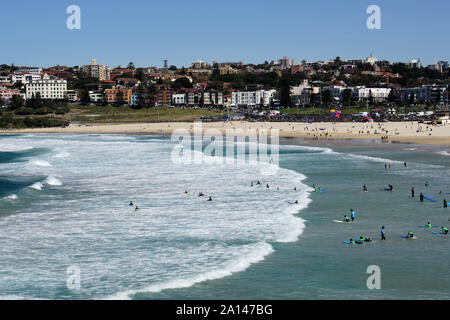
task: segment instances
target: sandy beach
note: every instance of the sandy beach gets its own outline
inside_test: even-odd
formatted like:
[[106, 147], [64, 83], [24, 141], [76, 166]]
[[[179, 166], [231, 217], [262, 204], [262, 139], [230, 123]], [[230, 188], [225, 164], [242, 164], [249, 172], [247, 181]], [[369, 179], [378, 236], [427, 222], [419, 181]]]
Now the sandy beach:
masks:
[[[342, 123], [321, 122], [315, 123], [262, 122], [231, 121], [233, 122], [202, 122], [203, 132], [212, 129], [217, 129], [223, 133], [227, 130], [238, 135], [244, 133], [248, 130], [270, 130], [279, 130], [280, 137], [289, 138], [309, 138], [318, 140], [351, 139], [378, 140], [433, 145], [450, 146], [450, 124], [431, 125], [414, 122], [355, 123], [348, 122]], [[0, 134], [49, 133], [94, 134], [155, 134], [170, 135], [175, 129], [185, 129], [193, 133], [194, 123], [190, 122], [172, 122], [170, 123], [142, 123], [120, 124], [102, 124], [74, 125], [64, 128], [46, 128], [11, 130], [0, 130]]]

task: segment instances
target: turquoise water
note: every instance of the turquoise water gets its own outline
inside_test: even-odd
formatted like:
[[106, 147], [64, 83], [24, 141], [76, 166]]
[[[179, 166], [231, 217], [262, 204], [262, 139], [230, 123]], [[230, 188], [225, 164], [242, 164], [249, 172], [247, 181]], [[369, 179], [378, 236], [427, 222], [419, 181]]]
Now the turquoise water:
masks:
[[[7, 299], [102, 299], [106, 298], [161, 299], [450, 299], [449, 260], [450, 238], [416, 227], [428, 223], [449, 226], [450, 211], [442, 208], [442, 197], [437, 193], [450, 193], [448, 149], [412, 145], [341, 141], [330, 143], [315, 143], [304, 140], [285, 140], [280, 148], [280, 170], [276, 176], [262, 176], [258, 163], [216, 164], [208, 157], [203, 164], [174, 165], [170, 157], [175, 145], [166, 137], [112, 135], [16, 135], [0, 137], [0, 296]], [[81, 290], [69, 290], [66, 285], [67, 267], [76, 265], [81, 271]], [[367, 290], [368, 265], [378, 265], [381, 270], [381, 290]], [[362, 235], [378, 240], [364, 245], [346, 245], [341, 242]], [[349, 214], [350, 207], [356, 210], [356, 221], [350, 224], [334, 223]], [[419, 202], [419, 192], [434, 196], [439, 202]], [[407, 240], [399, 237], [409, 231], [416, 233], [417, 240]], [[214, 202], [195, 196], [199, 191], [213, 196]], [[381, 225], [386, 227], [386, 241], [378, 241]], [[311, 194], [311, 184], [319, 185], [325, 192]], [[260, 179], [264, 187], [250, 187], [250, 182]], [[127, 204], [132, 200], [142, 209], [136, 212]], [[394, 186], [394, 192], [379, 191], [389, 184]], [[416, 199], [409, 197], [412, 185], [416, 191]], [[369, 193], [362, 193], [362, 184], [368, 185]], [[386, 170], [383, 164], [390, 161], [393, 168]], [[300, 206], [288, 204], [299, 199]], [[185, 189], [192, 194], [183, 195]]]

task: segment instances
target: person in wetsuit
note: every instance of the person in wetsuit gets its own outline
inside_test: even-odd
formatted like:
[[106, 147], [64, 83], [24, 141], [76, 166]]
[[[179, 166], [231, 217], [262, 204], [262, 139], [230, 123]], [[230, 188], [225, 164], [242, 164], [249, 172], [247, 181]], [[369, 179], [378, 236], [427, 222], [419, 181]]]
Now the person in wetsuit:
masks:
[[381, 240], [386, 240], [385, 233], [385, 228], [386, 227], [382, 226], [381, 231]]
[[411, 195], [413, 199], [415, 196], [415, 191], [414, 187], [412, 187], [411, 191]]
[[442, 225], [441, 232], [442, 234], [446, 234], [447, 236], [448, 232], [448, 228], [447, 228], [443, 226]]
[[448, 204], [446, 199], [443, 199], [443, 207], [446, 208], [448, 207]]
[[422, 192], [420, 195], [420, 201], [423, 202], [424, 200], [424, 196]]
[[355, 219], [355, 213], [353, 209], [350, 209], [351, 213], [351, 220], [354, 221]]

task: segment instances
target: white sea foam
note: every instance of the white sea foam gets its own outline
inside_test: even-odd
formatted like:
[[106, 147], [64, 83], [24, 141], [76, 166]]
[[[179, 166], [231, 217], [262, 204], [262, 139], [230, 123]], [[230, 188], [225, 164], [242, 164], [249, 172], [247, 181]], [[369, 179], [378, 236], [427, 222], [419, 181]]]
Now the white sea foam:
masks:
[[13, 194], [12, 195], [6, 196], [5, 199], [14, 200], [18, 199], [17, 195]]
[[51, 167], [51, 165], [48, 161], [42, 160], [34, 160], [30, 162], [32, 163], [31, 164], [36, 166], [47, 167]]
[[42, 190], [43, 186], [43, 184], [39, 182], [37, 182], [35, 183], [29, 187], [36, 190], [40, 190], [38, 191]]
[[49, 176], [45, 181], [46, 184], [52, 186], [62, 186], [63, 184], [62, 182], [55, 177], [51, 176]]
[[[113, 297], [127, 298], [135, 292], [156, 292], [171, 288], [185, 288], [200, 282], [224, 277], [245, 270], [253, 263], [257, 263], [274, 250], [269, 243], [297, 241], [304, 230], [306, 221], [295, 215], [308, 206], [310, 189], [302, 183], [306, 176], [280, 167], [276, 175], [261, 178], [260, 168], [266, 164], [255, 162], [238, 161], [218, 164], [208, 155], [201, 164], [176, 165], [169, 160], [174, 143], [137, 143], [135, 139], [113, 136], [53, 136], [28, 137], [25, 141], [11, 136], [11, 144], [23, 143], [34, 148], [55, 148], [55, 155], [65, 154], [64, 161], [54, 161], [45, 181], [35, 183], [30, 188], [43, 191], [36, 195], [45, 206], [47, 186], [62, 186], [61, 174], [69, 191], [62, 189], [58, 197], [64, 198], [64, 205], [52, 206], [50, 220], [48, 210], [33, 210], [33, 214], [13, 215], [2, 222], [10, 221], [7, 228], [0, 223], [0, 232], [5, 235], [4, 257], [10, 264], [0, 261], [0, 268], [11, 274], [18, 286], [23, 285], [24, 294], [32, 296], [34, 292], [26, 292], [32, 277], [41, 277], [47, 293], [61, 284], [57, 282], [59, 271], [74, 263], [71, 256], [75, 249], [85, 252], [76, 261], [85, 276], [93, 281], [92, 286], [84, 291], [84, 298]], [[44, 169], [37, 166], [24, 166], [29, 175], [39, 176]], [[41, 267], [54, 258], [54, 252], [59, 252], [60, 256], [57, 263], [51, 264], [43, 272]], [[195, 195], [199, 192], [213, 195], [214, 201], [210, 203]], [[137, 212], [127, 204], [132, 199], [142, 210]], [[22, 250], [36, 244], [35, 254]], [[264, 185], [251, 187], [250, 182], [260, 180]], [[328, 152], [324, 149], [308, 149], [318, 153]], [[288, 201], [299, 201], [298, 205], [288, 205]], [[10, 293], [0, 283], [0, 291]], [[43, 298], [57, 298], [50, 293]], [[181, 194], [186, 188], [191, 195]], [[96, 282], [103, 277], [109, 280]], [[270, 184], [270, 190], [265, 187], [266, 183]]]
[[58, 158], [65, 158], [70, 156], [70, 153], [66, 152], [67, 151], [63, 151], [59, 153], [58, 153], [53, 157]]
[[131, 296], [138, 293], [155, 293], [169, 289], [174, 289], [187, 288], [201, 282], [219, 279], [229, 276], [235, 273], [244, 271], [253, 264], [260, 262], [268, 255], [274, 252], [272, 246], [267, 243], [264, 242], [246, 246], [241, 248], [242, 252], [248, 251], [248, 253], [240, 256], [235, 260], [229, 262], [225, 265], [210, 271], [187, 278], [183, 279], [176, 279], [149, 286], [139, 290], [130, 290], [118, 293], [105, 298], [105, 300], [126, 300], [131, 299]]
[[441, 151], [436, 153], [438, 153], [438, 154], [446, 156], [450, 156], [450, 152], [448, 151]]

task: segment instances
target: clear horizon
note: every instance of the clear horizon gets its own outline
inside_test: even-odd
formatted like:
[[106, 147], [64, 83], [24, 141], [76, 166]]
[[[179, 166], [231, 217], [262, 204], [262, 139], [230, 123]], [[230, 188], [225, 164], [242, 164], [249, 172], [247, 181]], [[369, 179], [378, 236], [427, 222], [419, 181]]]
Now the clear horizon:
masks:
[[[297, 61], [327, 61], [339, 56], [343, 59], [365, 59], [372, 54], [379, 59], [394, 62], [405, 62], [420, 58], [424, 66], [440, 60], [449, 61], [450, 43], [446, 41], [450, 23], [447, 18], [450, 7], [450, 2], [443, 0], [436, 0], [432, 4], [418, 0], [408, 1], [350, 0], [344, 5], [337, 1], [324, 0], [295, 2], [286, 0], [278, 1], [248, 1], [244, 3], [233, 0], [223, 3], [201, 0], [191, 3], [174, 0], [163, 3], [148, 3], [135, 0], [128, 1], [126, 7], [118, 3], [103, 1], [90, 2], [86, 0], [58, 1], [43, 0], [38, 3], [19, 4], [10, 2], [3, 4], [5, 15], [0, 22], [2, 29], [6, 31], [2, 40], [4, 50], [0, 50], [0, 63], [46, 67], [57, 65], [78, 66], [89, 64], [94, 57], [99, 63], [115, 67], [119, 65], [126, 66], [130, 61], [141, 67], [155, 66], [161, 67], [165, 58], [170, 65], [189, 67], [194, 61], [240, 61], [257, 64], [287, 56]], [[81, 30], [70, 30], [65, 26], [68, 15], [65, 10], [71, 5], [78, 5], [81, 9]], [[365, 24], [369, 16], [366, 12], [368, 5], [379, 5], [381, 12], [381, 30], [369, 30]]]

